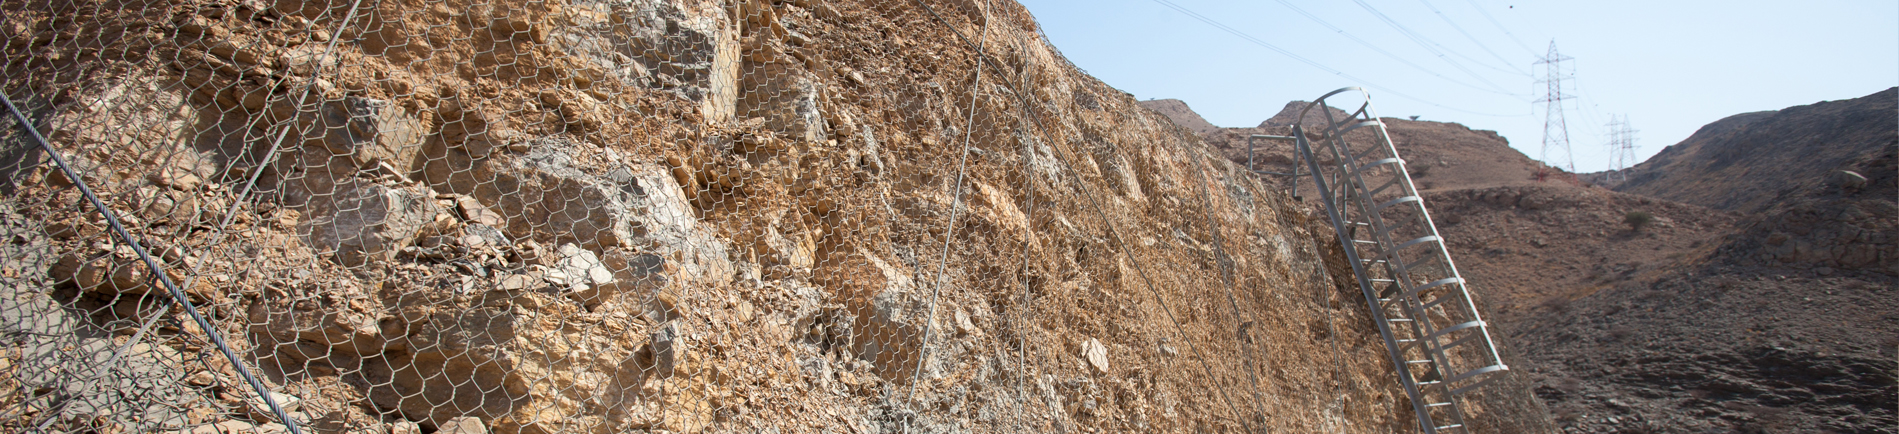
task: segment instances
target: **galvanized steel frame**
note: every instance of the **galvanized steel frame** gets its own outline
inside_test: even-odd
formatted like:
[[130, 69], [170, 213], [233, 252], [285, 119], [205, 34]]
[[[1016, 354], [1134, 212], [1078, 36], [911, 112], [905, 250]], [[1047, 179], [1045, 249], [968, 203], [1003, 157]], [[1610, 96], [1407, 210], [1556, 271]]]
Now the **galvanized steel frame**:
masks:
[[[1420, 428], [1426, 433], [1469, 432], [1458, 397], [1498, 378], [1508, 369], [1499, 356], [1495, 344], [1447, 250], [1381, 120], [1371, 108], [1369, 94], [1361, 88], [1349, 87], [1329, 92], [1308, 105], [1293, 128], [1297, 154], [1311, 172], [1333, 226], [1387, 348], [1400, 381], [1412, 403]], [[1342, 118], [1326, 105], [1328, 99], [1355, 90], [1365, 101]], [[1315, 107], [1320, 109], [1317, 154], [1305, 120]], [[1369, 127], [1369, 146], [1353, 150], [1346, 134]], [[1462, 370], [1457, 367], [1474, 363], [1478, 367]], [[1371, 239], [1359, 239], [1360, 233], [1369, 233]], [[1317, 157], [1331, 161], [1323, 166]], [[1406, 261], [1407, 256], [1422, 258]]]

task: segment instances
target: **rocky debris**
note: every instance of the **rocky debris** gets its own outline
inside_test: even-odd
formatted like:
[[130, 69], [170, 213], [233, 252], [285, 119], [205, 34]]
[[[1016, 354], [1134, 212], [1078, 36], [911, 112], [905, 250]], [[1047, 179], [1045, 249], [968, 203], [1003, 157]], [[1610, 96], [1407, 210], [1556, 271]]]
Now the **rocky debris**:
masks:
[[590, 83], [611, 78], [632, 87], [657, 88], [698, 103], [701, 111], [711, 123], [731, 121], [740, 90], [737, 84], [740, 66], [737, 28], [726, 11], [711, 3], [643, 0], [628, 2], [585, 1], [574, 1], [560, 26], [553, 26], [551, 38], [567, 53], [577, 57], [607, 74], [599, 75], [592, 71], [577, 71], [575, 80]]
[[206, 425], [202, 425], [185, 432], [189, 434], [284, 434], [290, 432], [287, 426], [276, 423], [254, 424], [246, 421], [229, 420]]
[[[267, 403], [254, 392], [246, 390], [244, 394], [245, 405], [244, 410], [246, 415], [252, 420], [261, 423], [275, 423], [279, 419]], [[302, 400], [291, 395], [275, 392], [269, 392], [272, 401], [287, 414], [295, 414], [302, 409]]]
[[[1752, 274], [1748, 269], [1727, 268], [1617, 286], [1569, 304], [1569, 314], [1532, 323], [1531, 333], [1554, 333], [1562, 339], [1525, 341], [1528, 350], [1542, 359], [1530, 368], [1540, 396], [1547, 400], [1567, 432], [1636, 431], [1671, 433], [1728, 432], [1876, 432], [1894, 422], [1891, 347], [1876, 343], [1891, 334], [1891, 322], [1881, 322], [1893, 308], [1888, 284], [1862, 277], [1786, 278]], [[1849, 323], [1871, 330], [1842, 327]], [[1791, 297], [1798, 303], [1777, 302]]]
[[507, 233], [514, 239], [533, 239], [549, 243], [572, 243], [591, 252], [617, 248], [660, 255], [679, 268], [680, 276], [696, 281], [722, 281], [730, 278], [732, 267], [727, 257], [725, 245], [701, 228], [681, 188], [669, 171], [650, 165], [619, 167], [600, 173], [590, 173], [585, 158], [592, 157], [579, 143], [560, 136], [537, 139], [527, 154], [509, 159], [506, 164], [488, 164], [494, 181], [480, 185], [473, 196], [508, 218]]
[[472, 224], [479, 224], [491, 227], [506, 227], [505, 217], [487, 207], [471, 197], [456, 195], [455, 202], [457, 209], [465, 220]]
[[416, 159], [422, 149], [425, 127], [423, 123], [389, 101], [351, 96], [338, 101], [326, 102], [313, 112], [296, 111], [297, 115], [290, 125], [303, 133], [306, 147], [315, 150], [327, 151], [330, 155], [346, 157], [357, 168], [372, 168], [383, 165], [397, 171], [387, 175], [402, 177], [417, 163]]
[[388, 434], [422, 434], [422, 427], [418, 424], [411, 421], [403, 420], [390, 424]]
[[[108, 333], [64, 308], [53, 298], [32, 290], [36, 286], [7, 285], [0, 292], [0, 332], [16, 337], [7, 353], [0, 356], [0, 369], [10, 373], [0, 384], [42, 392], [20, 398], [20, 405], [41, 408], [61, 407], [69, 420], [84, 421], [117, 413], [136, 413], [142, 417], [134, 420], [112, 419], [116, 422], [101, 428], [131, 432], [147, 432], [185, 425], [194, 416], [183, 410], [193, 405], [214, 405], [194, 392], [200, 389], [188, 383], [180, 373], [187, 364], [187, 356], [170, 346], [136, 343], [126, 347], [123, 355], [112, 360], [121, 347]], [[92, 382], [70, 381], [73, 373], [99, 376]]]
[[590, 291], [593, 287], [606, 285], [614, 282], [613, 273], [600, 261], [597, 255], [570, 243], [561, 246], [556, 252], [554, 266], [541, 269], [543, 279], [557, 288], [564, 288], [571, 293]]
[[345, 266], [358, 266], [374, 261], [388, 261], [398, 252], [413, 243], [418, 232], [426, 224], [433, 221], [439, 212], [433, 193], [419, 186], [399, 188], [376, 184], [362, 184], [322, 197], [326, 201], [313, 203], [303, 212], [310, 216], [300, 224], [300, 231], [308, 234], [308, 241], [318, 252]]
[[472, 417], [460, 417], [451, 419], [443, 423], [436, 432], [444, 434], [487, 434], [490, 432], [480, 419]]

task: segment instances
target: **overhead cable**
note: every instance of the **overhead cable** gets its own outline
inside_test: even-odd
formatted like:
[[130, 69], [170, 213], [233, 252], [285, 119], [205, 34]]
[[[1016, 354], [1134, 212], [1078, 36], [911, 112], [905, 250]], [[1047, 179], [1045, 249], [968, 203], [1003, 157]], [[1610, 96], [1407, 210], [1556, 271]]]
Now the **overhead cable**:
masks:
[[1528, 102], [1521, 94], [1481, 87], [1453, 79], [1405, 59], [1366, 41], [1284, 0], [1275, 0], [1280, 4], [1359, 44], [1400, 62], [1449, 82], [1480, 91], [1513, 96]]
[[1464, 29], [1448, 16], [1446, 15], [1427, 0], [1418, 0], [1453, 28], [1483, 50], [1498, 60], [1504, 65], [1524, 76], [1531, 76], [1529, 72], [1516, 68], [1514, 64], [1509, 60], [1504, 58], [1487, 46], [1487, 45]]
[[1506, 73], [1510, 72], [1487, 65], [1451, 50], [1408, 28], [1362, 0], [1354, 0], [1358, 5], [1420, 46], [1456, 68], [1463, 71], [1482, 82], [1502, 90], [1499, 86], [1447, 56], [1446, 52], [1452, 53], [1483, 66]]
[[1401, 98], [1435, 107], [1474, 115], [1496, 117], [1512, 117], [1529, 116], [1529, 113], [1513, 114], [1501, 114], [1480, 112], [1442, 105], [1397, 91], [1390, 87], [1374, 84], [1370, 81], [1351, 75], [1296, 54], [1220, 23], [1176, 4], [1168, 0], [1151, 0], [1202, 22], [1255, 44], [1319, 69], [1356, 82], [1365, 87], [1380, 90]]
[[1532, 56], [1538, 56], [1537, 52], [1526, 45], [1515, 35], [1511, 32], [1474, 0], [1467, 0], [1470, 4], [1482, 14], [1489, 21], [1505, 34], [1510, 37], [1513, 42]]

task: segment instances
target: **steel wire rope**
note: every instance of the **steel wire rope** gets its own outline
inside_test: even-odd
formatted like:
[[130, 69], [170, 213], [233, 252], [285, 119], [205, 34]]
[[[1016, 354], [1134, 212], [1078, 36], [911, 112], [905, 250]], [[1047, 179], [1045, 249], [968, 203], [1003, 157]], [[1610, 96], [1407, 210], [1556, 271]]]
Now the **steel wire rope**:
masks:
[[[1024, 193], [1026, 213], [1024, 215], [1029, 230], [1025, 231], [1030, 235], [1025, 237], [1022, 248], [1020, 274], [1019, 280], [1021, 284], [1020, 297], [1016, 309], [1016, 315], [1011, 316], [1011, 326], [1014, 330], [1017, 340], [1017, 367], [1022, 371], [1017, 374], [1016, 389], [1017, 430], [1020, 431], [1020, 423], [1024, 418], [1024, 409], [1027, 396], [1023, 388], [1025, 377], [1034, 371], [1027, 369], [1027, 344], [1021, 324], [1022, 317], [1033, 310], [1029, 306], [1030, 299], [1029, 276], [1031, 271], [1029, 258], [1033, 241], [1034, 214], [1036, 202], [1034, 196], [1034, 145], [1032, 141], [1024, 140], [1025, 150], [1023, 154]], [[1032, 69], [1025, 67], [1020, 73], [1025, 76]], [[1016, 44], [1021, 50], [1022, 41], [1018, 38]]]
[[1530, 116], [1530, 113], [1518, 114], [1501, 114], [1481, 112], [1452, 107], [1436, 103], [1398, 91], [1390, 87], [1374, 84], [1372, 82], [1324, 65], [1225, 25], [1166, 0], [1152, 0], [1202, 22], [1252, 43], [1340, 77], [1355, 81], [1366, 87], [1388, 92], [1399, 97], [1435, 107], [1474, 115], [1496, 117], [1517, 117]]
[[[183, 291], [163, 270], [139, 241], [130, 234], [113, 211], [100, 199], [61, 155], [47, 140], [4, 92], [0, 92], [0, 102], [4, 104], [14, 119], [48, 155], [81, 194], [106, 220], [113, 232], [122, 238], [172, 296], [174, 302], [178, 303], [194, 320], [252, 389], [280, 420], [291, 434], [301, 434], [300, 428], [276, 402], [265, 385], [253, 375], [206, 319], [189, 300]], [[59, 419], [56, 412], [38, 425], [37, 430], [42, 431]]]
[[1248, 323], [1257, 328], [1258, 324], [1246, 319], [1238, 303], [1233, 290], [1234, 285], [1231, 261], [1224, 251], [1224, 239], [1219, 234], [1220, 228], [1213, 217], [1214, 208], [1208, 182], [1220, 182], [1218, 178], [1207, 180], [1203, 179], [1207, 175], [1205, 166], [1201, 166], [1201, 194], [1205, 208], [1202, 214], [1205, 218], [1208, 230], [1215, 248], [1213, 259], [1220, 273], [1226, 297], [1234, 312], [1234, 316], [1238, 324], [1235, 334], [1247, 356], [1248, 374], [1252, 383], [1256, 415], [1259, 419], [1261, 424], [1265, 424], [1264, 411], [1260, 401], [1264, 398], [1260, 396], [1257, 370], [1267, 369], [1258, 364], [1253, 348], [1252, 339], [1248, 334], [1249, 330]]
[[1276, 2], [1357, 43], [1409, 66], [1449, 82], [1480, 91], [1522, 98], [1521, 94], [1482, 87], [1456, 80], [1399, 56], [1364, 40], [1308, 12], [1285, 0], [1275, 0]]
[[[1328, 332], [1327, 337], [1332, 349], [1334, 368], [1338, 375], [1342, 375], [1345, 370], [1342, 350], [1338, 345], [1337, 329], [1334, 316], [1333, 300], [1337, 295], [1338, 291], [1324, 263], [1324, 258], [1320, 256], [1316, 243], [1313, 247], [1313, 253], [1317, 262], [1317, 275], [1321, 289], [1318, 297], [1324, 301]], [[1342, 381], [1336, 377], [1329, 381], [1335, 397], [1332, 404], [1324, 407], [1321, 414], [1341, 408], [1345, 397], [1339, 392]], [[1274, 219], [1282, 227], [1295, 227], [1285, 220], [1285, 212], [1272, 212]], [[1295, 168], [1300, 162], [1301, 155], [1294, 144]], [[1295, 190], [1299, 182], [1297, 177], [1293, 177], [1290, 181]], [[1246, 233], [1252, 233], [1251, 222], [1249, 218]], [[1257, 212], [1257, 202], [1254, 201], [1253, 212]], [[1308, 176], [1322, 176], [1317, 173]]]
[[[215, 246], [220, 244], [244, 199], [254, 186], [270, 158], [274, 155], [291, 128], [286, 128], [274, 142], [270, 150], [259, 159], [259, 164], [226, 211], [225, 216], [213, 232], [211, 239], [206, 245]], [[117, 367], [117, 362], [141, 341], [160, 320], [169, 318], [161, 313], [155, 314], [143, 323], [126, 342], [118, 348], [102, 363], [94, 365], [89, 379], [94, 380], [101, 378]], [[319, 59], [327, 58], [333, 52], [343, 33], [353, 21], [360, 6], [361, 0], [355, 0], [344, 19], [333, 33]], [[201, 276], [200, 269], [206, 260], [189, 262], [183, 287], [192, 287]], [[303, 87], [296, 106], [302, 108], [316, 82], [312, 80]], [[51, 422], [64, 412], [64, 406], [74, 401], [68, 401], [53, 411], [47, 422]], [[225, 167], [226, 172], [238, 163], [233, 161]], [[249, 124], [254, 127], [258, 122], [254, 121]], [[182, 101], [176, 105], [183, 106]]]
[[1455, 30], [1464, 36], [1484, 51], [1494, 57], [1517, 74], [1527, 77], [1533, 76], [1529, 72], [1517, 69], [1515, 65], [1491, 49], [1484, 43], [1471, 34], [1427, 0], [1418, 0], [1436, 15], [1442, 19]]
[[[1318, 283], [1321, 288], [1320, 297], [1324, 300], [1328, 332], [1328, 340], [1332, 350], [1335, 371], [1335, 375], [1342, 375], [1345, 371], [1343, 352], [1338, 343], [1338, 330], [1336, 326], [1334, 300], [1341, 299], [1338, 288], [1330, 274], [1316, 243], [1312, 247], [1317, 264], [1315, 268], [1319, 271], [1316, 276], [1320, 279]], [[1333, 409], [1342, 410], [1342, 406], [1345, 396], [1339, 392], [1343, 382], [1340, 378], [1334, 378], [1330, 381], [1335, 399], [1334, 404], [1327, 406], [1328, 410]], [[1290, 226], [1285, 222], [1283, 214], [1275, 213], [1282, 226]]]
[[[1030, 182], [1028, 191], [1025, 195], [1028, 201], [1028, 213], [1024, 215], [1033, 229], [1035, 203], [1033, 195], [1033, 171], [1032, 164], [1034, 160], [1035, 151], [1033, 142], [1025, 143], [1029, 147], [1025, 153], [1025, 168], [1029, 168], [1024, 174], [1024, 178]], [[1034, 311], [1038, 309], [1037, 303], [1028, 289], [1028, 281], [1025, 277], [1023, 281], [1023, 299], [1029, 311]], [[1055, 57], [1062, 60], [1065, 66], [1079, 70], [1081, 69], [1070, 62], [1049, 44], [1042, 45], [1055, 53]], [[1036, 371], [1047, 372], [1047, 355], [1043, 354], [1036, 358]], [[1009, 86], [1011, 93], [1017, 96], [1021, 103], [1026, 104], [1027, 100], [1022, 91], [1005, 81], [1005, 86]], [[1028, 82], [1028, 74], [1035, 68], [1029, 68], [1025, 66], [1019, 81], [1024, 83]], [[1024, 274], [1029, 273], [1032, 269], [1025, 252], [1024, 261]], [[1040, 37], [1039, 41], [1046, 41], [1047, 37], [1038, 26], [1036, 35]], [[1052, 414], [1055, 410], [1054, 404], [1046, 400], [1042, 401]], [[1029, 349], [1024, 343], [1020, 353], [1025, 357]], [[985, 61], [995, 61], [985, 57]], [[1035, 125], [1039, 131], [1039, 125]]]
[[[258, 180], [266, 164], [277, 151], [291, 128], [285, 128], [271, 147], [259, 160], [258, 168], [254, 168], [227, 211], [205, 246], [219, 246], [228, 232], [228, 228], [238, 210]], [[100, 370], [114, 369], [118, 360], [139, 343], [152, 327], [167, 316], [160, 313], [154, 315], [143, 323], [126, 342], [113, 352], [105, 362], [93, 366]], [[331, 55], [344, 30], [352, 23], [360, 6], [361, 0], [355, 0], [346, 16], [333, 33], [319, 60]], [[200, 269], [206, 261], [187, 262], [188, 269], [183, 287], [192, 287], [201, 276]], [[302, 108], [306, 102], [311, 91], [316, 81], [312, 80], [303, 87], [296, 106]], [[100, 372], [91, 379], [101, 378], [107, 372]], [[238, 163], [234, 161], [226, 167], [226, 171]], [[183, 105], [182, 101], [177, 105]]]
[[1489, 21], [1506, 35], [1510, 37], [1513, 42], [1528, 53], [1534, 56], [1538, 55], [1536, 51], [1531, 49], [1497, 20], [1486, 10], [1474, 0], [1467, 0], [1472, 7], [1477, 10]]
[[[1209, 379], [1214, 378], [1205, 356], [1198, 347], [1185, 340], [1187, 335], [1183, 327], [1155, 288], [1139, 258], [1132, 255], [1105, 210], [1096, 198], [1092, 187], [1085, 182], [1077, 182], [1082, 188], [1084, 195], [1108, 228], [1110, 233], [1123, 254], [1128, 256], [1139, 275], [1183, 340], [1183, 344], [1193, 350]], [[1049, 131], [1033, 113], [1028, 111], [1030, 106], [1029, 101], [1019, 88], [1004, 78], [1004, 83], [1021, 102], [1020, 108], [1038, 130], [1045, 133]], [[973, 45], [968, 38], [949, 24], [947, 20], [921, 0], [913, 0], [967, 45]], [[1215, 387], [1228, 409], [1237, 417], [1240, 413], [1225, 390]], [[979, 62], [992, 62], [1001, 67], [1001, 63], [989, 58], [983, 51], [977, 51]], [[1079, 173], [1067, 158], [1057, 158], [1070, 172]], [[1245, 423], [1245, 418], [1240, 418], [1241, 423], [1251, 433], [1251, 427]], [[1065, 153], [1060, 146], [1049, 146], [1057, 152]]]
[[[955, 235], [955, 220], [961, 207], [961, 200], [963, 193], [963, 183], [967, 174], [967, 165], [971, 142], [973, 138], [973, 122], [982, 97], [982, 71], [986, 63], [982, 59], [991, 21], [990, 8], [992, 2], [985, 0], [982, 10], [983, 16], [982, 34], [978, 42], [973, 46], [978, 57], [971, 88], [968, 113], [963, 131], [963, 142], [958, 156], [959, 162], [956, 180], [952, 187], [953, 197], [945, 224], [944, 239], [936, 277], [933, 284], [924, 323], [924, 335], [911, 381], [905, 395], [904, 404], [906, 411], [913, 404], [915, 391], [929, 356], [930, 343], [934, 332], [936, 306], [946, 272], [950, 247]], [[905, 423], [903, 432], [907, 434], [914, 423]]]
[[1503, 88], [1490, 81], [1467, 67], [1446, 55], [1447, 52], [1470, 61], [1484, 67], [1503, 72], [1510, 72], [1483, 63], [1448, 48], [1427, 37], [1412, 30], [1362, 0], [1354, 0], [1354, 2], [1388, 25], [1399, 31], [1399, 33], [1454, 67], [1465, 72], [1480, 81], [1496, 88], [1501, 91]]

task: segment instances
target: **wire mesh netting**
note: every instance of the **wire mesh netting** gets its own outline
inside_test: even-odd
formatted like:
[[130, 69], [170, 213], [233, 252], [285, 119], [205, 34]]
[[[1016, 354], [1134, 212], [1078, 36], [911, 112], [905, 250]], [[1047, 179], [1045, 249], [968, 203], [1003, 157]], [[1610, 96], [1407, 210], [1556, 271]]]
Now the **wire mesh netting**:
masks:
[[1026, 10], [1011, 1], [882, 2], [621, 0], [0, 1], [5, 92], [26, 122], [0, 131], [0, 287], [0, 432], [677, 432], [774, 430], [804, 432], [1282, 431], [1385, 432], [1408, 424], [1363, 301], [1337, 292], [1338, 250], [1313, 240], [1314, 221], [1232, 164], [1192, 146], [1192, 134], [1134, 106], [1132, 98], [1081, 74], [1043, 40]]

